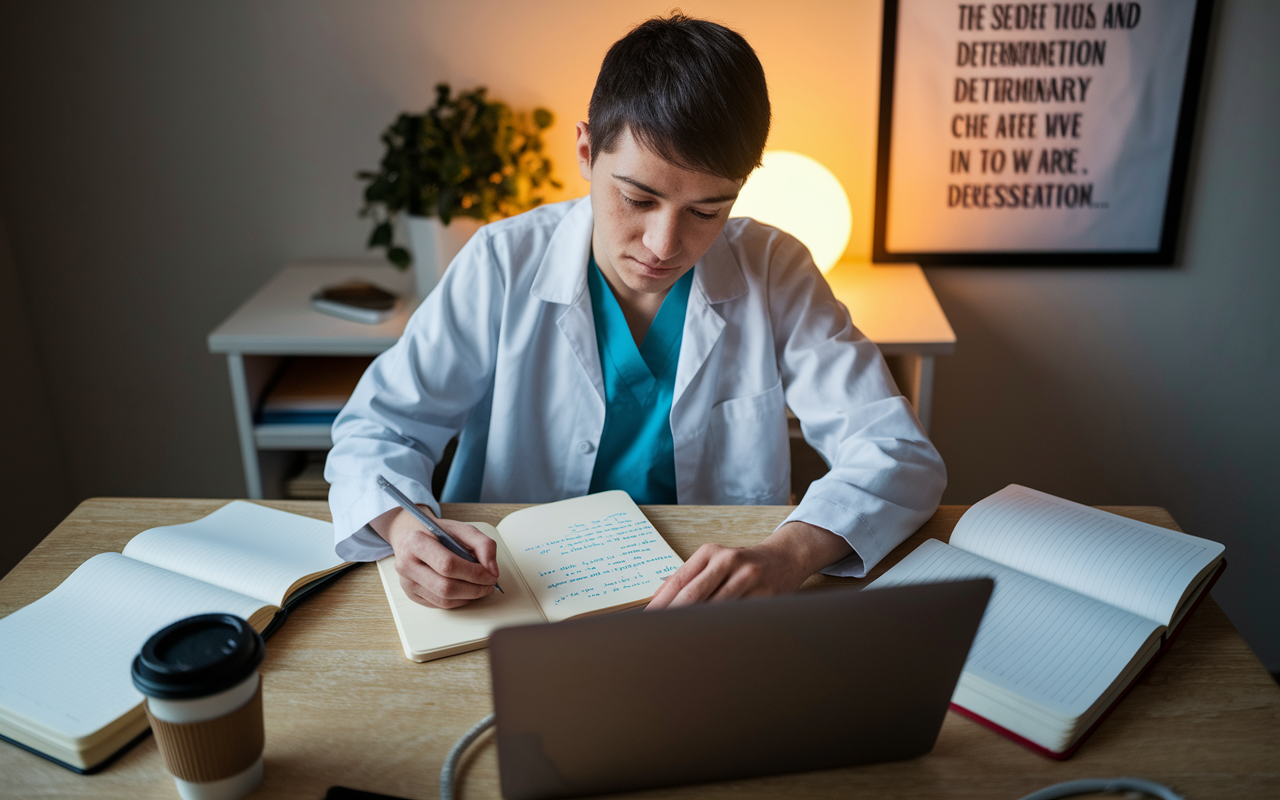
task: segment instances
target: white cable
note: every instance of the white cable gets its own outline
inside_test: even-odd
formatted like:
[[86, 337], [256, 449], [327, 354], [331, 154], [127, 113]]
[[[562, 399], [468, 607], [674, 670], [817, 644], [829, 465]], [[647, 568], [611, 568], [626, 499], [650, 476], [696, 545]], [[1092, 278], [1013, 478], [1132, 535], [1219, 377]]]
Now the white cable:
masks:
[[1102, 792], [1140, 792], [1166, 800], [1186, 800], [1182, 796], [1178, 795], [1166, 786], [1142, 779], [1120, 777], [1104, 779], [1087, 779], [1064, 782], [1041, 789], [1026, 796], [1020, 800], [1054, 800], [1065, 797]]
[[486, 730], [494, 724], [495, 716], [491, 713], [482, 719], [457, 741], [449, 753], [442, 767], [440, 779], [440, 800], [453, 800], [453, 789], [454, 775], [459, 761], [465, 750]]

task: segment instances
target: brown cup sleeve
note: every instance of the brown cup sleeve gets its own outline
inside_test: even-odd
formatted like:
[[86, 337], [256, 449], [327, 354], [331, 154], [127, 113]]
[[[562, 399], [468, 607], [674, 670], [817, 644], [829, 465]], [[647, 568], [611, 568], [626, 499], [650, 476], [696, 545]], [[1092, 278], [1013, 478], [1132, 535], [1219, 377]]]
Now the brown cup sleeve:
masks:
[[241, 707], [221, 717], [192, 723], [174, 723], [160, 720], [153, 716], [148, 705], [147, 715], [159, 745], [166, 769], [174, 776], [189, 782], [204, 783], [231, 777], [250, 767], [262, 753], [264, 744], [264, 729], [262, 709], [262, 685], [261, 680], [252, 698]]

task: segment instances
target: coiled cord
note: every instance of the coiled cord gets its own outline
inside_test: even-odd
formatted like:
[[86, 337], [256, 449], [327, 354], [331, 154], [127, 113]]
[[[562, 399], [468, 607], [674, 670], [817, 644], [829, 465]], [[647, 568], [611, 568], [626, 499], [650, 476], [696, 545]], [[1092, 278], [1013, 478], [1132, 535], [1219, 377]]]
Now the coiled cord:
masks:
[[478, 722], [457, 741], [449, 753], [441, 769], [440, 782], [440, 800], [453, 800], [454, 795], [453, 791], [455, 771], [463, 753], [480, 735], [494, 724], [495, 716], [491, 713]]
[[1057, 784], [1041, 789], [1026, 796], [1020, 800], [1052, 800], [1084, 794], [1103, 792], [1140, 792], [1166, 800], [1186, 800], [1164, 785], [1142, 779], [1123, 777], [1103, 779], [1081, 779]]

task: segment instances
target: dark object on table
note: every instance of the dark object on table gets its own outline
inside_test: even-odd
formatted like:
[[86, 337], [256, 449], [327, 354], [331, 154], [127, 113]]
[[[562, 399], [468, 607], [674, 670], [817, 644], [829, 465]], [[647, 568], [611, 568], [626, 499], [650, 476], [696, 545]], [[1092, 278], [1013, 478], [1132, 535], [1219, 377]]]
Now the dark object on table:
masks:
[[394, 315], [399, 300], [396, 295], [369, 282], [356, 280], [324, 288], [311, 297], [312, 306], [320, 311], [346, 320], [368, 324], [379, 324]]

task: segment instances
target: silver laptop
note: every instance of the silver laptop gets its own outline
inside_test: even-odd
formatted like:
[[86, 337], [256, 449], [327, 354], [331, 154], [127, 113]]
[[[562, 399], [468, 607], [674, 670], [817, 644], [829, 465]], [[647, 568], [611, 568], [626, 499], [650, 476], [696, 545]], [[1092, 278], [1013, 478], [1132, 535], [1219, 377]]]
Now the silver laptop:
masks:
[[633, 613], [498, 630], [491, 638], [490, 653], [502, 795], [509, 800], [542, 800], [916, 758], [932, 749], [993, 585], [986, 579], [863, 591], [837, 589], [645, 613]]

